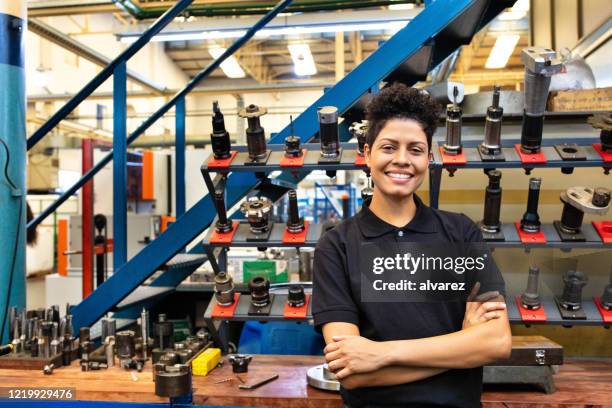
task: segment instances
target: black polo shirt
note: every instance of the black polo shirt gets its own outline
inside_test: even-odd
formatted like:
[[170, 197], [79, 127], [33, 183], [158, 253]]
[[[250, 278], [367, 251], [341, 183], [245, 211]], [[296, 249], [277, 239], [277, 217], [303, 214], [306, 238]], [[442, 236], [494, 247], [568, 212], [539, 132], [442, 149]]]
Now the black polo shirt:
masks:
[[[381, 244], [403, 242], [433, 243], [443, 245], [448, 242], [482, 242], [482, 236], [478, 227], [465, 215], [434, 209], [424, 205], [415, 193], [416, 215], [404, 228], [398, 228], [381, 220], [365, 205], [357, 215], [344, 221], [324, 235], [319, 241], [314, 254], [313, 289], [313, 313], [315, 328], [320, 331], [323, 324], [331, 322], [348, 322], [359, 326], [361, 335], [375, 341], [385, 341], [423, 338], [441, 335], [461, 330], [465, 309], [465, 302], [360, 302], [360, 287], [359, 248], [364, 241], [371, 241]], [[470, 369], [453, 369], [420, 381], [394, 386], [362, 388], [351, 390], [341, 389], [344, 402], [351, 407], [419, 407], [436, 406], [459, 407], [479, 407], [482, 388], [482, 367]], [[483, 284], [481, 291], [496, 290], [505, 295], [504, 282], [497, 270], [497, 277]]]

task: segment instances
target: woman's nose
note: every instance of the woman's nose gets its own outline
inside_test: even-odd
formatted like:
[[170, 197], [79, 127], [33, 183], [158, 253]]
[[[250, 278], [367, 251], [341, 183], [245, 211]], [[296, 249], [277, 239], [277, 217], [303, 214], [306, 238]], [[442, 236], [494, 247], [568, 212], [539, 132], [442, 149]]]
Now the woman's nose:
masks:
[[400, 164], [405, 165], [409, 165], [411, 164], [408, 153], [405, 149], [397, 149], [395, 154], [394, 157], [394, 163], [400, 165]]

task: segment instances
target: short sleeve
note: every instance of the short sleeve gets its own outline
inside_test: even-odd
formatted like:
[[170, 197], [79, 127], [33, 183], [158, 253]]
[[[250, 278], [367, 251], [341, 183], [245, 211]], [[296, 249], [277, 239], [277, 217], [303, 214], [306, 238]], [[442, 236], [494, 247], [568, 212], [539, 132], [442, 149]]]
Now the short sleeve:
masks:
[[[479, 249], [479, 255], [484, 255], [490, 260], [489, 267], [480, 272], [477, 273], [474, 278], [474, 284], [477, 280], [481, 285], [479, 293], [483, 293], [489, 291], [497, 291], [504, 297], [506, 297], [505, 284], [503, 277], [487, 245], [482, 245]], [[485, 243], [480, 228], [470, 219], [466, 215], [462, 214], [462, 222], [465, 240], [466, 243]]]
[[342, 248], [337, 230], [332, 230], [324, 235], [318, 243], [314, 253], [313, 268], [313, 278], [312, 311], [316, 330], [320, 332], [324, 324], [332, 322], [345, 322], [359, 325], [358, 309], [351, 294], [351, 287], [347, 268], [346, 255]]

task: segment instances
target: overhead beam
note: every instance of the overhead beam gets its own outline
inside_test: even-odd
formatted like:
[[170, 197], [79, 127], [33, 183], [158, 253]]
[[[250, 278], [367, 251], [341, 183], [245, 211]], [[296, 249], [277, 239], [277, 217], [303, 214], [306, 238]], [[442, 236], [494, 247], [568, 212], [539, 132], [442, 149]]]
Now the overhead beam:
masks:
[[[300, 81], [301, 83], [267, 84], [247, 86], [223, 87], [215, 87], [197, 88], [190, 92], [189, 96], [206, 96], [263, 93], [289, 92], [318, 91], [333, 86], [333, 82], [304, 82]], [[42, 94], [40, 95], [28, 95], [28, 102], [48, 102], [68, 100], [74, 96], [73, 94]], [[160, 95], [147, 91], [128, 91], [127, 98], [138, 98], [159, 97]], [[95, 92], [87, 98], [91, 100], [97, 100], [112, 99], [112, 92]], [[170, 96], [176, 94], [177, 90], [167, 90], [160, 96]]]
[[[30, 31], [63, 48], [99, 66], [106, 67], [112, 60], [93, 49], [74, 39], [60, 31], [37, 19], [29, 18], [27, 26]], [[159, 95], [163, 94], [165, 87], [154, 82], [146, 78], [140, 74], [131, 70], [127, 70], [127, 78], [154, 93]]]

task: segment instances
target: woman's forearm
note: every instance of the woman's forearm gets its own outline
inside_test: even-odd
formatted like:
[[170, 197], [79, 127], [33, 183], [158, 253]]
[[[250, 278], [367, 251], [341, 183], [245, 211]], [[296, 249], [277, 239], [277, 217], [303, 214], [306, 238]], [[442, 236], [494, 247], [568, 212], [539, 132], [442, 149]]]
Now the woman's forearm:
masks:
[[512, 345], [512, 337], [509, 327], [503, 327], [509, 323], [501, 321], [488, 322], [480, 325], [467, 328], [460, 331], [438, 336], [420, 339], [404, 340], [386, 342], [385, 346], [390, 351], [384, 355], [384, 366], [390, 366], [394, 365], [424, 367], [449, 368], [470, 368], [482, 366], [496, 360], [509, 357]]
[[352, 389], [366, 387], [388, 386], [408, 383], [428, 378], [446, 371], [448, 369], [440, 368], [422, 367], [390, 366], [373, 372], [351, 375], [341, 381], [342, 386], [347, 389]]

